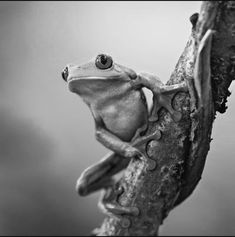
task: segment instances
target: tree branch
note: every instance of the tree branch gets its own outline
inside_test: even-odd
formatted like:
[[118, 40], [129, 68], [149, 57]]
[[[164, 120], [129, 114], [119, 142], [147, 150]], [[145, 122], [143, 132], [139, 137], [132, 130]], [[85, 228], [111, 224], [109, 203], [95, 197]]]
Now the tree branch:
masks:
[[[117, 183], [115, 188], [109, 197], [109, 202], [116, 202], [125, 207], [135, 207], [138, 211], [133, 215], [111, 216], [105, 219], [100, 229], [96, 229], [96, 234], [102, 236], [153, 236], [158, 234], [158, 230], [164, 219], [173, 208], [184, 200], [192, 193], [200, 179], [202, 174], [211, 139], [211, 131], [216, 111], [223, 113], [226, 109], [226, 104], [227, 98], [230, 94], [228, 88], [235, 77], [235, 5], [233, 1], [204, 1], [202, 5], [198, 20], [195, 14], [191, 17], [192, 26], [192, 33], [171, 77], [167, 84], [175, 84], [185, 81], [188, 83], [189, 93], [178, 93], [172, 101], [175, 110], [181, 111], [182, 115], [182, 119], [177, 123], [173, 121], [170, 115], [165, 109], [161, 109], [158, 115], [160, 119], [156, 122], [150, 122], [149, 128], [145, 135], [150, 135], [157, 131], [161, 131], [161, 137], [155, 136], [136, 147], [146, 156], [146, 161], [140, 161], [133, 158], [121, 180]], [[197, 111], [196, 106], [196, 99], [194, 82], [195, 78], [195, 62], [199, 44], [208, 29], [212, 29], [216, 32], [213, 37], [211, 53], [211, 76], [213, 101], [210, 106], [202, 111]], [[205, 122], [205, 113], [209, 119]]]

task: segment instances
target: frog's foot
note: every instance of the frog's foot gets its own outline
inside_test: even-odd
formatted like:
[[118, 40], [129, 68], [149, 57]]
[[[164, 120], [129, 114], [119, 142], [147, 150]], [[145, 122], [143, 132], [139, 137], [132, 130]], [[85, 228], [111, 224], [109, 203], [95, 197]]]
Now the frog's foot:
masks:
[[170, 85], [168, 86], [163, 84], [159, 78], [155, 75], [148, 73], [140, 73], [134, 83], [143, 87], [145, 87], [151, 90], [153, 94], [153, 106], [149, 120], [150, 121], [157, 121], [158, 119], [158, 111], [163, 107], [168, 110], [172, 117], [174, 121], [178, 122], [181, 118], [182, 116], [180, 112], [179, 111], [175, 111], [173, 107], [172, 106], [172, 100], [176, 93], [180, 92], [184, 92], [189, 91], [185, 82], [181, 83], [182, 84]]
[[147, 131], [148, 127], [148, 123], [145, 123], [143, 126], [137, 129], [135, 134], [133, 138], [132, 139], [132, 143], [133, 141], [132, 145], [136, 143], [135, 142], [138, 138], [142, 136], [142, 134], [143, 134]]
[[136, 207], [126, 207], [119, 205], [121, 204], [115, 203], [104, 203], [100, 202], [99, 205], [102, 210], [106, 213], [110, 215], [120, 216], [125, 215], [138, 216], [139, 214], [139, 209]]
[[160, 139], [162, 135], [160, 130], [156, 129], [153, 133], [139, 137], [136, 138], [133, 143], [134, 146], [140, 146], [140, 145], [148, 143], [151, 140], [158, 140]]
[[153, 100], [153, 107], [151, 113], [151, 117], [150, 115], [149, 121], [153, 122], [158, 120], [158, 114], [159, 110], [163, 107], [170, 113], [174, 121], [176, 122], [180, 121], [180, 120], [182, 116], [181, 112], [174, 110], [174, 108], [172, 106], [172, 101], [177, 92], [187, 92], [188, 90], [186, 83], [182, 82], [184, 83], [174, 85], [166, 86], [162, 86], [155, 94], [153, 90], [154, 97]]
[[[116, 189], [118, 190], [113, 191], [112, 189], [107, 190], [107, 191], [101, 199], [98, 205], [101, 210], [105, 213], [109, 215], [121, 216], [124, 215], [138, 216], [139, 214], [139, 209], [136, 207], [125, 207], [120, 205], [118, 201], [119, 197], [124, 193], [124, 188], [122, 187], [120, 187]], [[114, 202], [113, 200], [114, 197]]]

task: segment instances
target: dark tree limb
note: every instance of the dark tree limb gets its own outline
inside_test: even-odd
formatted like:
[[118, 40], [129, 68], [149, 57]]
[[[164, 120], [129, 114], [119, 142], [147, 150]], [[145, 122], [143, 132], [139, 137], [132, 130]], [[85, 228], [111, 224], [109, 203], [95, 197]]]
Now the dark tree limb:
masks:
[[[137, 146], [146, 157], [146, 161], [141, 161], [133, 159], [129, 165], [123, 177], [116, 185], [116, 189], [111, 192], [107, 197], [110, 202], [116, 202], [125, 207], [135, 207], [136, 211], [134, 215], [111, 216], [105, 219], [100, 229], [96, 229], [96, 234], [102, 236], [140, 236], [153, 236], [158, 234], [159, 227], [170, 211], [177, 205], [182, 202], [192, 193], [200, 179], [202, 174], [210, 144], [212, 127], [216, 112], [224, 113], [226, 109], [226, 104], [227, 98], [230, 94], [228, 89], [232, 81], [235, 77], [235, 2], [231, 1], [204, 1], [198, 18], [195, 13], [190, 19], [193, 25], [191, 34], [185, 49], [179, 60], [173, 73], [167, 84], [176, 84], [183, 81], [187, 82], [189, 89], [189, 93], [178, 93], [173, 100], [173, 104], [174, 108], [182, 113], [182, 119], [177, 124], [173, 121], [169, 113], [163, 108], [159, 113], [159, 120], [156, 122], [151, 122], [145, 135], [150, 135], [157, 131], [161, 131], [161, 137], [156, 136]], [[195, 78], [195, 62], [198, 51], [198, 45], [209, 28], [214, 30], [211, 52], [211, 68], [212, 98], [210, 108], [201, 111], [196, 108], [196, 100], [194, 80]], [[208, 119], [205, 121], [205, 113]]]

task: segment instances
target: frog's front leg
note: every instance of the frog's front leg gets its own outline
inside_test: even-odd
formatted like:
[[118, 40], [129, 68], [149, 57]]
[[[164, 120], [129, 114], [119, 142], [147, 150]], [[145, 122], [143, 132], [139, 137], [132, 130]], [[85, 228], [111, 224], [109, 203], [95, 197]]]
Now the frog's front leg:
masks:
[[179, 84], [173, 85], [164, 85], [157, 76], [147, 73], [140, 73], [137, 79], [132, 81], [134, 82], [133, 83], [134, 87], [143, 86], [151, 90], [153, 94], [153, 107], [151, 112], [151, 116], [148, 121], [157, 121], [158, 119], [158, 111], [163, 107], [168, 110], [168, 111], [171, 115], [174, 121], [177, 122], [181, 119], [182, 116], [180, 112], [175, 110], [172, 106], [172, 100], [176, 93], [181, 92], [187, 92], [188, 88], [185, 82]]
[[113, 134], [105, 128], [105, 126], [102, 120], [103, 119], [98, 116], [92, 115], [95, 117], [96, 128], [96, 139], [106, 147], [111, 150], [123, 157], [126, 158], [138, 158], [143, 160], [144, 158], [144, 156], [138, 149], [131, 145], [131, 143], [122, 141], [122, 140], [115, 135]]

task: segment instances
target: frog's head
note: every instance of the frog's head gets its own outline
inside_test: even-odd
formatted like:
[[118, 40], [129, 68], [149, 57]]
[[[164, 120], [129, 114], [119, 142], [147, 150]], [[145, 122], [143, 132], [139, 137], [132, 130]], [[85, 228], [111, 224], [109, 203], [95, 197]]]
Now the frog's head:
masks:
[[69, 65], [63, 70], [62, 75], [63, 79], [68, 83], [69, 90], [79, 95], [83, 98], [86, 103], [94, 103], [94, 101], [97, 101], [102, 98], [106, 98], [107, 99], [111, 96], [116, 96], [120, 95], [130, 89], [130, 81], [137, 78], [137, 74], [133, 70], [118, 64], [114, 63], [112, 58], [105, 54], [99, 54], [96, 58], [85, 64], [78, 66], [73, 65]]

